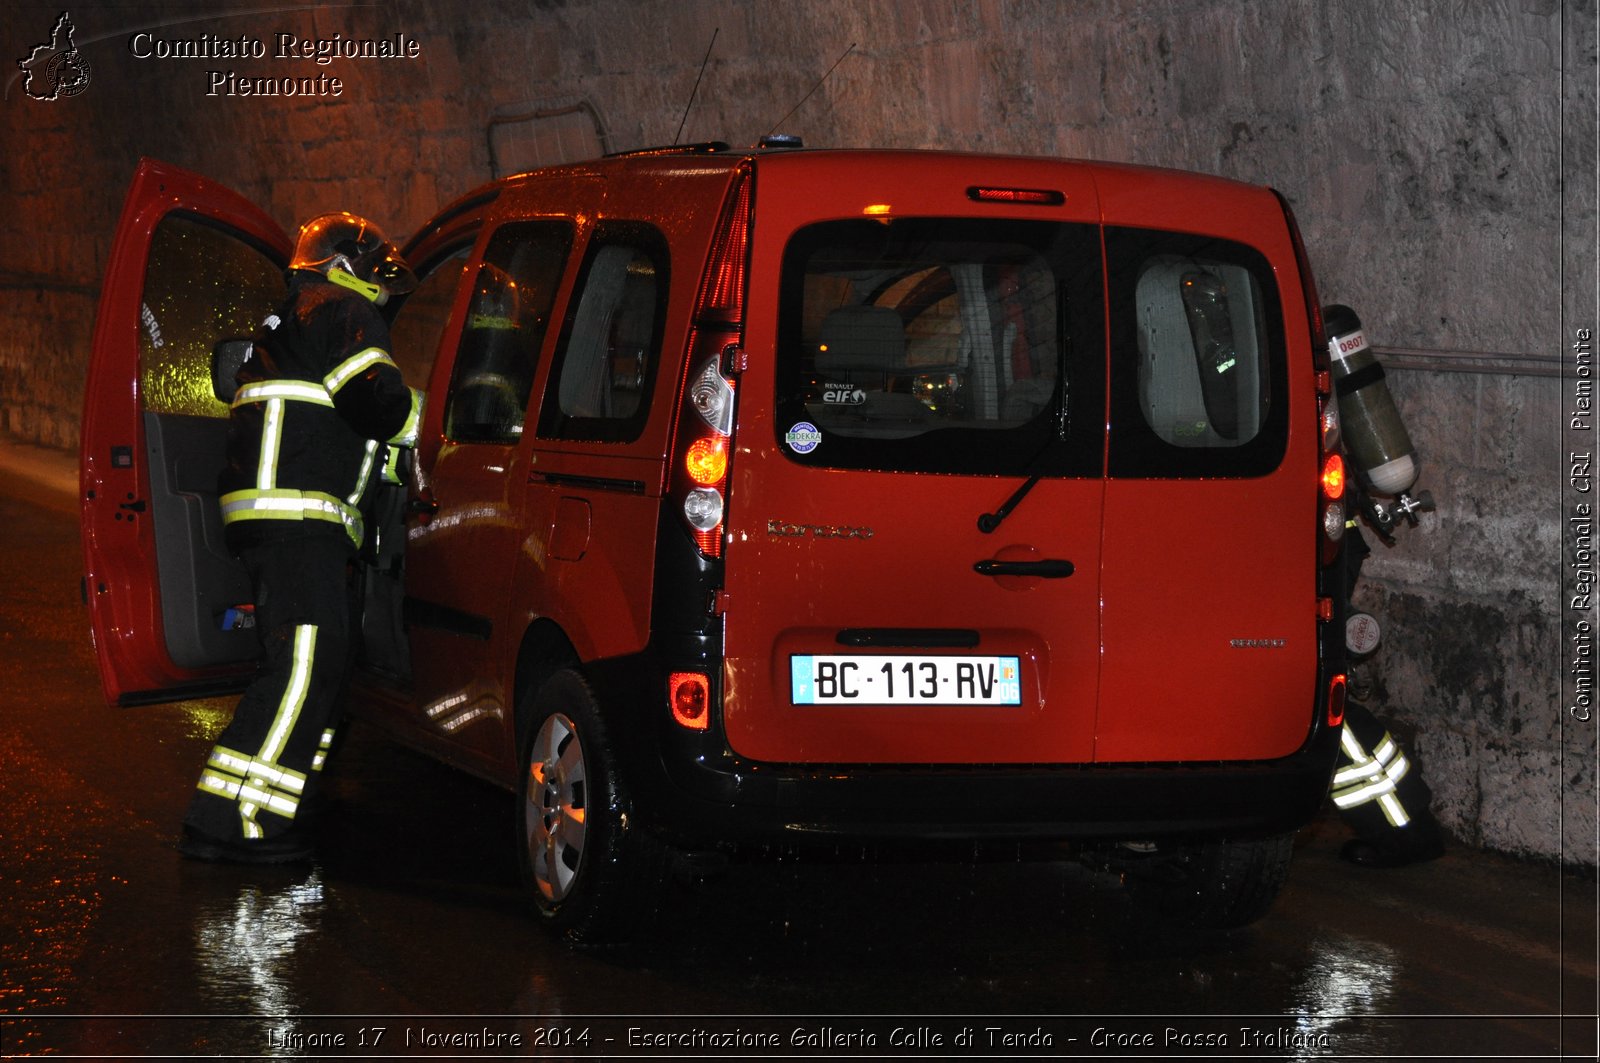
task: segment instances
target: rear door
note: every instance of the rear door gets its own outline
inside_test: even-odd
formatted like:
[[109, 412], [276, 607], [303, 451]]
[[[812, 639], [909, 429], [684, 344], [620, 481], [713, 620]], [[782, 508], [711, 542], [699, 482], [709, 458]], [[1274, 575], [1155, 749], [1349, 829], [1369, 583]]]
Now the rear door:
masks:
[[1095, 759], [1107, 762], [1271, 759], [1293, 753], [1308, 737], [1316, 702], [1316, 445], [1313, 370], [1301, 295], [1287, 285], [1298, 276], [1281, 208], [1268, 190], [1207, 179], [1126, 172], [1101, 184], [1106, 218], [1111, 399], [1103, 590], [1105, 657]]
[[287, 234], [255, 205], [209, 180], [148, 158], [140, 163], [128, 193], [104, 277], [94, 336], [81, 428], [80, 495], [86, 597], [103, 689], [109, 701], [127, 705], [239, 688], [257, 656], [245, 574], [223, 545], [215, 482], [223, 461], [227, 408], [211, 394], [210, 348], [222, 336], [249, 336], [284, 295], [284, 270], [293, 246]]
[[742, 378], [728, 506], [725, 721], [730, 744], [741, 755], [764, 761], [828, 763], [974, 763], [1087, 762], [1093, 757], [1099, 646], [1098, 609], [1104, 448], [1104, 345], [1098, 211], [1093, 182], [1078, 168], [1058, 164], [904, 156], [857, 157], [853, 163], [820, 154], [766, 159], [758, 166], [747, 334], [749, 366]]

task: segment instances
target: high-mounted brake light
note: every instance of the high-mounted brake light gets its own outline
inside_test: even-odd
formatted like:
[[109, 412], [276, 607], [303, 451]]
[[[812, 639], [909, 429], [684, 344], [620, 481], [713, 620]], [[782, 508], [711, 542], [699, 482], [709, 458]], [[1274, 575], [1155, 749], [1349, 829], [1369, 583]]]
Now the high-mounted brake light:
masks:
[[967, 189], [967, 196], [977, 202], [991, 202], [1048, 206], [1058, 206], [1064, 204], [1066, 197], [1064, 193], [1058, 190], [1017, 188], [986, 186], [972, 186]]

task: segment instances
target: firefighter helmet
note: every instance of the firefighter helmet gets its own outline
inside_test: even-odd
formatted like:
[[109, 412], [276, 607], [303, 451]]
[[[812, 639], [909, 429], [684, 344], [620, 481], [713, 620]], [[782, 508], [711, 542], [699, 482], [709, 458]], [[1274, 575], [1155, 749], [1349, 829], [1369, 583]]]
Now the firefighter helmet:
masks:
[[376, 302], [382, 302], [388, 295], [409, 292], [416, 287], [416, 278], [396, 248], [372, 222], [346, 211], [313, 217], [301, 227], [290, 268], [319, 272], [336, 280], [335, 270], [361, 282], [361, 290]]

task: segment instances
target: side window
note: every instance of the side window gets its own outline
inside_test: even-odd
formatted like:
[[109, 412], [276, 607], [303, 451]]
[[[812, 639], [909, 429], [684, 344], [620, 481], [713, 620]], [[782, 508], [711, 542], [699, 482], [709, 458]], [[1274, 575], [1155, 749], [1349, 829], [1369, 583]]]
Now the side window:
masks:
[[513, 443], [521, 437], [532, 383], [556, 294], [572, 241], [571, 225], [560, 220], [507, 224], [493, 235], [474, 282], [474, 290], [459, 343], [446, 401], [445, 436], [459, 442]]
[[1205, 475], [1258, 475], [1270, 471], [1281, 460], [1286, 440], [1285, 359], [1281, 313], [1272, 269], [1261, 254], [1238, 243], [1180, 234], [1114, 229], [1107, 231], [1114, 376], [1111, 457], [1113, 475], [1140, 476]]
[[409, 294], [395, 312], [391, 325], [391, 356], [401, 370], [406, 382], [413, 387], [426, 387], [449, 316], [454, 298], [471, 246], [469, 242], [424, 267], [417, 289]]
[[284, 299], [286, 289], [283, 268], [250, 242], [198, 219], [173, 213], [160, 222], [153, 236], [140, 313], [140, 387], [145, 411], [213, 417], [226, 417], [228, 408], [213, 396], [210, 372], [211, 347], [222, 337], [254, 335], [264, 318]]
[[626, 442], [639, 438], [649, 414], [648, 397], [657, 368], [668, 293], [668, 261], [665, 241], [656, 229], [637, 223], [602, 223], [592, 237], [569, 308], [540, 419], [539, 432], [542, 437], [579, 440]]

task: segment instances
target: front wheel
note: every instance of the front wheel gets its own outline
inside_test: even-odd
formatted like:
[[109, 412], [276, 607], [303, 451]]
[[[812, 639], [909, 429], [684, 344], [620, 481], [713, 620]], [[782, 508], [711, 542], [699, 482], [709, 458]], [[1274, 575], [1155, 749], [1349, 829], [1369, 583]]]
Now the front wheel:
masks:
[[577, 943], [615, 942], [628, 938], [653, 907], [648, 901], [658, 893], [659, 875], [652, 875], [647, 855], [657, 847], [640, 831], [631, 829], [629, 797], [599, 705], [587, 682], [573, 670], [554, 673], [532, 696], [527, 740], [523, 751], [518, 821], [519, 862], [523, 880], [542, 922]]
[[1285, 883], [1293, 849], [1293, 833], [1253, 840], [1200, 842], [1157, 847], [1152, 851], [1131, 854], [1121, 862], [1123, 881], [1136, 905], [1162, 922], [1197, 929], [1226, 929], [1244, 926], [1258, 919], [1268, 911]]

